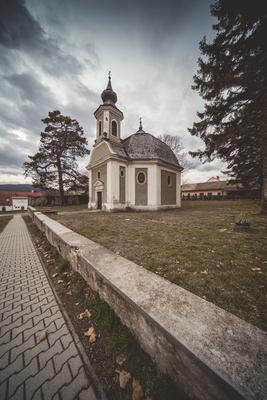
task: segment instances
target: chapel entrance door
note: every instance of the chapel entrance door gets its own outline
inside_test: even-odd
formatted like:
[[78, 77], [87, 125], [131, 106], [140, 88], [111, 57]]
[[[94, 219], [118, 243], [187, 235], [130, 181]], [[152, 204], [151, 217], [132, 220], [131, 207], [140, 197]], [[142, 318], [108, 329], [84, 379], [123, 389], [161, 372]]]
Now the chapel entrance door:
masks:
[[102, 209], [102, 192], [97, 192], [97, 209]]

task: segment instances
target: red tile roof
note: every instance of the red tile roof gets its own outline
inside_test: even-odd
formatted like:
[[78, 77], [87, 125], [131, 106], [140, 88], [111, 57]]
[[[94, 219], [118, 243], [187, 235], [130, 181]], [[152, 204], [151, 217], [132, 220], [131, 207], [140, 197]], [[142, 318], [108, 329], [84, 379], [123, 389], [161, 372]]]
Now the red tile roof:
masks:
[[3, 206], [11, 206], [12, 204], [12, 197], [25, 197], [38, 198], [43, 196], [43, 193], [41, 192], [14, 192], [0, 191], [0, 205]]

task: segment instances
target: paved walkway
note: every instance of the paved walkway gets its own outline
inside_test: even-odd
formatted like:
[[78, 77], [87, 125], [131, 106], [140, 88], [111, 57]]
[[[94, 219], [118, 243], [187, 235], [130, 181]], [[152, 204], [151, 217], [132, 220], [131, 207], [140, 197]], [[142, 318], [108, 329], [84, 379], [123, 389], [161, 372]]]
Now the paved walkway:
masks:
[[[0, 400], [11, 399], [27, 400], [46, 399], [65, 400], [69, 399], [92, 400], [96, 399], [90, 379], [87, 375], [80, 355], [67, 326], [43, 269], [29, 234], [25, 223], [21, 216], [14, 216], [0, 235]], [[47, 339], [40, 341], [38, 333], [45, 330], [49, 331]]]

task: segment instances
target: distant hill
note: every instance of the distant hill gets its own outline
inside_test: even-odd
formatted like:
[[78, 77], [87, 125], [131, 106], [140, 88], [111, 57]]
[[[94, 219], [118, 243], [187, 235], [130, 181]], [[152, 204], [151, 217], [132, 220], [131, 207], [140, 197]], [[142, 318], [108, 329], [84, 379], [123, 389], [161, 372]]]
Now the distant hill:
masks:
[[0, 191], [18, 192], [32, 192], [32, 190], [39, 191], [38, 189], [34, 189], [32, 185], [30, 184], [0, 184]]

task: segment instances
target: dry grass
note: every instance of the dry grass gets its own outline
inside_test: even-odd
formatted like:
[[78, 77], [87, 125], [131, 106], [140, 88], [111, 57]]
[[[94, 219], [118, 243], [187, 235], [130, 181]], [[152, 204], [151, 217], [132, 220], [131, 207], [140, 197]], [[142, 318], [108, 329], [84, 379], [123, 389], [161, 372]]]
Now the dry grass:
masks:
[[5, 227], [8, 223], [13, 217], [14, 216], [8, 215], [6, 216], [0, 216], [0, 234], [4, 229]]
[[[182, 209], [158, 212], [94, 213], [58, 216], [53, 217], [60, 222], [77, 232], [99, 243], [144, 267], [183, 287], [263, 329], [267, 330], [266, 312], [267, 238], [267, 217], [259, 214], [260, 207], [256, 201], [240, 201], [184, 202]], [[251, 221], [251, 228], [246, 231], [238, 231], [234, 229], [235, 221], [239, 219], [241, 215]], [[255, 272], [252, 268], [259, 268]]]
[[80, 204], [76, 205], [72, 205], [60, 206], [55, 206], [49, 207], [51, 206], [45, 206], [43, 207], [39, 206], [35, 207], [39, 212], [39, 210], [41, 211], [44, 209], [50, 209], [55, 212], [70, 212], [77, 211], [88, 210], [88, 204]]

